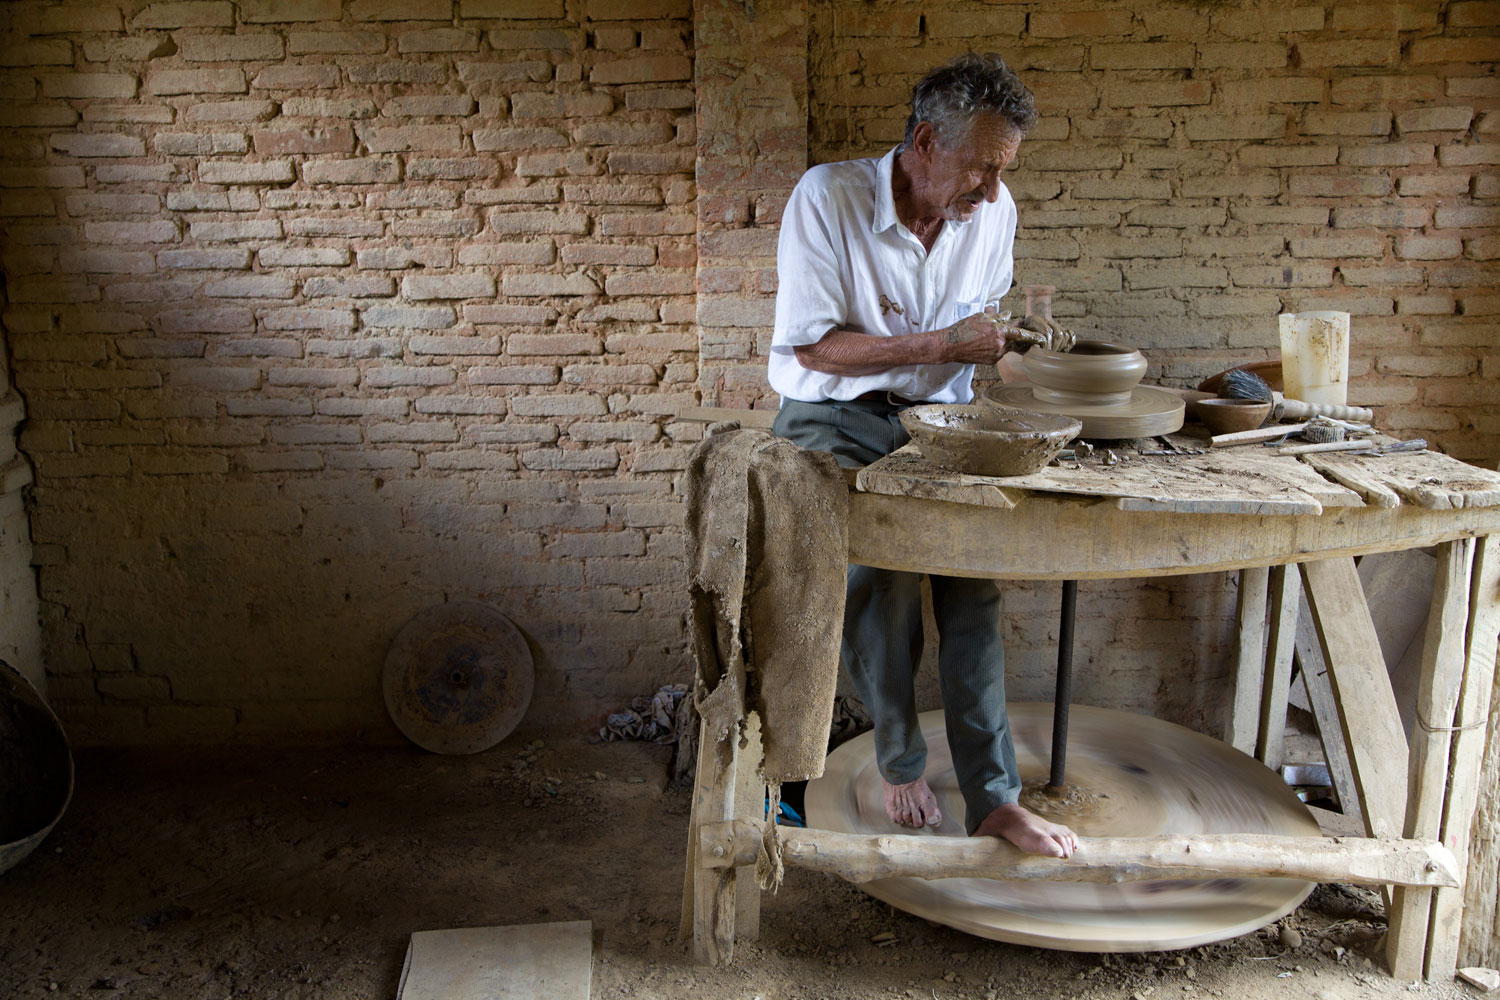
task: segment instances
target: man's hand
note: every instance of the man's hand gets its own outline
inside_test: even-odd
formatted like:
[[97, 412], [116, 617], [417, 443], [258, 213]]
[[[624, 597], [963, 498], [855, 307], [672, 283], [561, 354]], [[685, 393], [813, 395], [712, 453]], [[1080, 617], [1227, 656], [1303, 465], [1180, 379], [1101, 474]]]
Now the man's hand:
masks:
[[1075, 335], [1040, 315], [1029, 316], [1018, 324], [1011, 323], [1009, 313], [980, 313], [972, 315], [945, 329], [938, 331], [947, 347], [947, 362], [994, 364], [1005, 354], [1011, 352], [1022, 353], [1034, 345], [1061, 352], [1069, 351], [1077, 341]]
[[1077, 339], [1074, 333], [1063, 328], [1048, 317], [1038, 314], [1032, 314], [1025, 317], [1019, 324], [1020, 328], [1030, 335], [1030, 342], [1047, 350], [1062, 353], [1069, 351], [1076, 345]]
[[937, 331], [943, 347], [943, 361], [948, 363], [993, 364], [1009, 349], [1007, 334], [1015, 329], [1008, 324], [1008, 315], [1004, 317], [990, 313], [978, 313], [969, 316], [950, 326]]

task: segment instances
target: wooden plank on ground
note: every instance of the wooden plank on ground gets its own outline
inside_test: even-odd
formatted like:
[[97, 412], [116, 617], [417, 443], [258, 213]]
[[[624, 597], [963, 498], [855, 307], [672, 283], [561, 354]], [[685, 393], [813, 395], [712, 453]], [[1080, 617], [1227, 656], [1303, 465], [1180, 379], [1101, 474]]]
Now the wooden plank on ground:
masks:
[[1237, 604], [1237, 648], [1224, 733], [1224, 742], [1248, 754], [1253, 754], [1256, 748], [1261, 701], [1262, 678], [1265, 672], [1267, 591], [1269, 572], [1268, 567], [1252, 567], [1240, 571]]
[[1296, 645], [1297, 622], [1301, 601], [1301, 586], [1300, 573], [1295, 566], [1282, 565], [1270, 568], [1267, 585], [1270, 600], [1269, 629], [1265, 654], [1265, 667], [1254, 755], [1269, 767], [1278, 769], [1283, 759], [1283, 738], [1286, 722], [1292, 661]]
[[1371, 836], [1399, 837], [1406, 811], [1408, 747], [1373, 624], [1352, 557], [1302, 563], [1303, 583], [1349, 750], [1350, 765]]
[[973, 476], [940, 470], [924, 459], [914, 445], [909, 444], [859, 471], [855, 487], [863, 492], [890, 495], [900, 495], [1005, 509], [1013, 508], [1026, 491], [1001, 485], [1002, 481], [993, 477]]
[[868, 466], [858, 478], [862, 492], [900, 496], [917, 496], [954, 502], [997, 506], [1001, 503], [976, 489], [981, 485], [1007, 491], [1031, 491], [1117, 498], [1117, 506], [1125, 510], [1256, 515], [1320, 514], [1325, 506], [1363, 506], [1358, 494], [1332, 483], [1298, 460], [1236, 449], [1193, 455], [1144, 455], [1121, 447], [1114, 464], [1108, 464], [1099, 451], [1086, 461], [1055, 464], [1025, 477], [971, 477], [930, 464], [910, 445]]
[[1500, 474], [1468, 464], [1439, 453], [1429, 451], [1378, 456], [1356, 456], [1337, 454], [1309, 455], [1302, 458], [1312, 467], [1364, 494], [1376, 505], [1395, 506], [1388, 497], [1380, 499], [1381, 492], [1428, 509], [1451, 509], [1500, 506]]
[[[1408, 797], [1404, 827], [1405, 837], [1437, 839], [1441, 833], [1443, 808], [1447, 797], [1451, 731], [1463, 678], [1473, 540], [1465, 539], [1441, 545], [1428, 622], [1416, 708], [1417, 727], [1410, 741]], [[1432, 890], [1397, 888], [1393, 894], [1386, 948], [1388, 963], [1395, 978], [1410, 981], [1423, 978]]]
[[[1492, 699], [1500, 625], [1500, 539], [1490, 535], [1477, 541], [1472, 578], [1465, 675], [1455, 716], [1448, 800], [1445, 804], [1441, 840], [1454, 851], [1462, 874], [1470, 875], [1465, 889], [1435, 893], [1429, 931], [1428, 978], [1446, 982], [1459, 963], [1460, 949], [1465, 947], [1460, 931], [1468, 932], [1469, 924], [1464, 908], [1471, 901], [1482, 914], [1493, 914], [1500, 899], [1500, 880], [1492, 875], [1499, 850], [1493, 827], [1476, 830], [1474, 817], [1481, 792], [1493, 801], [1500, 793], [1500, 769], [1494, 768], [1495, 749], [1500, 743], [1496, 730], [1500, 715]], [[1500, 928], [1492, 920], [1488, 932], [1492, 958], [1500, 958]], [[1481, 776], [1487, 778], [1488, 786], [1481, 788]]]
[[413, 932], [398, 987], [397, 1000], [471, 1000], [482, 997], [488, 1000], [586, 1000], [590, 997], [592, 930], [589, 920], [541, 924], [468, 928]]

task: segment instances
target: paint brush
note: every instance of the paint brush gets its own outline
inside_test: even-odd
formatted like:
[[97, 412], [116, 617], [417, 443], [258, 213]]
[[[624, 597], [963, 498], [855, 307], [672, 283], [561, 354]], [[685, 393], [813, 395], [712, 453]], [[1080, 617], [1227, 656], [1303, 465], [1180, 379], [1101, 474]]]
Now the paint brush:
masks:
[[1233, 369], [1225, 373], [1218, 394], [1224, 398], [1248, 399], [1273, 403], [1269, 423], [1275, 423], [1283, 419], [1303, 420], [1320, 415], [1353, 422], [1369, 423], [1373, 421], [1373, 412], [1367, 408], [1333, 404], [1311, 403], [1285, 397], [1282, 393], [1274, 391], [1258, 374], [1241, 369]]

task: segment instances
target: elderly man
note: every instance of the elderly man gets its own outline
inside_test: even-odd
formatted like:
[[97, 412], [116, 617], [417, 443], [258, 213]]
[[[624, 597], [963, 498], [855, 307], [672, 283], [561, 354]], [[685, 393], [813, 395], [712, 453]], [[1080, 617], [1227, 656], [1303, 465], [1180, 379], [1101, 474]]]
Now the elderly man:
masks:
[[[968, 403], [975, 364], [995, 364], [1006, 353], [1067, 336], [1037, 317], [1012, 326], [997, 307], [1012, 283], [1016, 207], [1000, 178], [1037, 116], [1032, 95], [998, 56], [970, 54], [930, 72], [915, 88], [904, 142], [881, 158], [820, 164], [800, 179], [783, 214], [778, 255], [779, 290], [768, 380], [783, 399], [773, 432], [811, 450], [830, 451], [845, 468], [866, 465], [907, 443], [899, 411], [922, 402]], [[999, 592], [995, 581], [933, 576], [930, 581], [940, 638], [939, 671], [946, 726], [971, 835], [997, 835], [1034, 854], [1068, 857], [1078, 846], [1074, 832], [1031, 813], [1018, 803], [1020, 787], [1005, 706], [1003, 648], [999, 632]], [[872, 715], [887, 812], [894, 822], [915, 828], [942, 822], [937, 800], [925, 780], [926, 746], [917, 723], [913, 679], [922, 648], [920, 575], [850, 565], [841, 660]]]

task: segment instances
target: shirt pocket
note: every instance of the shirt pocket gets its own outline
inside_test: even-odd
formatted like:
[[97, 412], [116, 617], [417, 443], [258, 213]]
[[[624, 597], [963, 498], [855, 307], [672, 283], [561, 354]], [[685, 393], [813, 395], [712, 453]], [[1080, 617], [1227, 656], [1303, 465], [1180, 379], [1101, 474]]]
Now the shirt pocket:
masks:
[[949, 318], [949, 323], [956, 323], [972, 315], [983, 312], [985, 303], [981, 297], [980, 299], [961, 299], [953, 304]]

